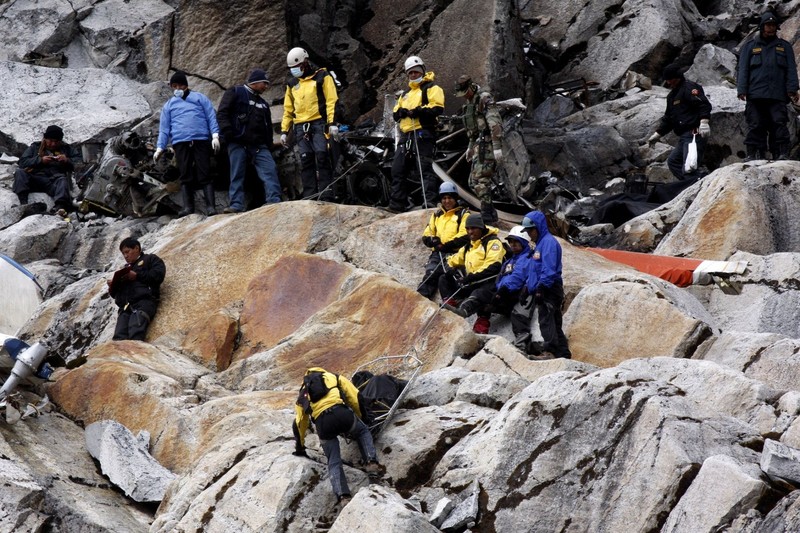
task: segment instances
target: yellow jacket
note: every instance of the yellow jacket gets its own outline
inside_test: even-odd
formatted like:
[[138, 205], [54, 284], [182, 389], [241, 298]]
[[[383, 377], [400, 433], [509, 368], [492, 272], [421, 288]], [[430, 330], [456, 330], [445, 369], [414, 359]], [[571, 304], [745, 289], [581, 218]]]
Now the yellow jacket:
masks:
[[[432, 213], [429, 222], [425, 228], [422, 237], [438, 237], [441, 242], [444, 246], [441, 251], [447, 253], [453, 253], [469, 241], [466, 231], [466, 222], [469, 212], [467, 208], [460, 206], [445, 212], [442, 207]], [[447, 246], [449, 242], [452, 246]]]
[[[400, 130], [405, 133], [423, 128], [431, 128], [436, 126], [436, 119], [444, 110], [445, 97], [441, 87], [432, 83], [435, 77], [434, 72], [427, 72], [422, 78], [409, 82], [410, 90], [401, 96], [393, 110], [396, 114], [399, 109], [413, 110], [418, 108], [422, 110], [420, 115], [414, 118], [406, 117], [399, 119]], [[426, 89], [428, 102], [424, 107], [422, 104], [423, 92], [419, 85], [428, 84]]]
[[[315, 419], [327, 409], [336, 405], [343, 404], [351, 408], [356, 415], [361, 419], [361, 414], [358, 402], [358, 390], [347, 377], [339, 376], [337, 386], [337, 375], [318, 367], [307, 369], [305, 376], [313, 372], [322, 372], [324, 381], [330, 390], [320, 401], [310, 403], [311, 412], [307, 413], [298, 400], [295, 406], [295, 437], [299, 442], [300, 447], [304, 446], [305, 435], [310, 421]], [[304, 392], [301, 387], [301, 394]]]
[[[333, 76], [327, 74], [326, 69], [320, 68], [311, 75], [297, 79], [296, 85], [287, 84], [284, 100], [284, 113], [281, 125], [281, 131], [287, 133], [293, 124], [302, 124], [316, 120], [322, 119], [328, 124], [334, 124], [334, 111], [338, 96]], [[326, 115], [324, 118], [320, 113], [317, 89], [317, 76], [323, 76], [322, 87], [323, 94], [325, 98]]]
[[479, 240], [471, 241], [468, 247], [462, 247], [459, 251], [448, 258], [448, 265], [453, 268], [460, 267], [464, 267], [468, 276], [474, 274], [485, 273], [488, 275], [499, 272], [499, 268], [505, 256], [505, 249], [502, 242], [497, 236], [499, 232], [498, 228], [487, 226], [487, 233]]

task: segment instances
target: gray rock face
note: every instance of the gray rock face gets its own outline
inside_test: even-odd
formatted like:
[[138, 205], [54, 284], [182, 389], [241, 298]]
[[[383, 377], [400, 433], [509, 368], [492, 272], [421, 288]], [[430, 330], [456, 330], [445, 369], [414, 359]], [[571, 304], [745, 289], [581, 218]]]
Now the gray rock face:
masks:
[[87, 15], [91, 8], [91, 0], [80, 0], [72, 2], [64, 2], [57, 0], [43, 0], [33, 4], [26, 2], [10, 2], [0, 12], [0, 31], [2, 32], [4, 45], [0, 51], [0, 61], [20, 61], [31, 54], [46, 55], [55, 53], [67, 46], [77, 33], [77, 21], [82, 17]]
[[[58, 69], [32, 66], [10, 62], [0, 62], [0, 91], [5, 95], [0, 104], [0, 132], [26, 144], [39, 140], [48, 125], [57, 124], [63, 128], [66, 143], [77, 143], [93, 140], [104, 140], [125, 130], [151, 113], [150, 107], [140, 94], [136, 83], [126, 78], [98, 69]], [[77, 121], [70, 117], [81, 117]]]
[[767, 474], [774, 477], [778, 477], [794, 483], [800, 482], [800, 450], [785, 445], [770, 439], [766, 439], [760, 462], [761, 469]]
[[99, 461], [103, 473], [132, 499], [138, 502], [161, 502], [168, 486], [176, 476], [157, 462], [148, 452], [147, 448], [142, 446], [140, 441], [126, 428], [117, 422], [110, 420], [105, 420], [90, 424], [85, 431], [86, 447], [90, 454]]
[[[677, 387], [660, 380], [642, 380], [640, 375], [620, 369], [609, 369], [582, 377], [561, 373], [543, 377], [512, 399], [491, 422], [453, 447], [436, 467], [432, 482], [434, 486], [464, 487], [477, 478], [484, 490], [481, 525], [501, 531], [552, 531], [567, 526], [587, 531], [603, 523], [603, 531], [659, 529], [667, 513], [680, 497], [680, 488], [695, 477], [702, 462], [713, 455], [725, 454], [748, 463], [756, 462], [757, 454], [742, 447], [742, 443], [758, 438], [748, 426], [729, 417], [706, 418], [702, 423], [691, 414], [694, 409]], [[648, 435], [648, 439], [638, 440], [634, 435]], [[613, 500], [618, 503], [610, 507], [604, 503]]]
[[424, 515], [413, 509], [411, 505], [393, 490], [379, 485], [372, 485], [359, 491], [342, 511], [330, 529], [330, 533], [349, 533], [353, 532], [368, 533], [378, 530], [393, 533], [417, 532], [422, 533], [436, 533], [440, 530], [428, 523]]

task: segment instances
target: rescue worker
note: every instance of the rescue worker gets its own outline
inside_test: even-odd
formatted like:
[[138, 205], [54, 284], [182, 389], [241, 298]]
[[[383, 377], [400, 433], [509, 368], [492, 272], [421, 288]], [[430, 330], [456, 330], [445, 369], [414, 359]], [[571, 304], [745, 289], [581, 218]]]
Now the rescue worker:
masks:
[[358, 389], [346, 378], [317, 367], [307, 369], [295, 407], [295, 418], [292, 428], [295, 441], [295, 451], [292, 455], [308, 457], [305, 448], [305, 437], [310, 422], [313, 422], [327, 460], [329, 478], [334, 492], [343, 508], [351, 497], [343, 467], [338, 436], [342, 435], [357, 442], [367, 473], [371, 475], [381, 474], [382, 468], [378, 461], [371, 433], [362, 420], [358, 399]]
[[160, 287], [164, 280], [166, 272], [166, 265], [156, 254], [144, 254], [138, 240], [130, 237], [122, 240], [119, 248], [126, 262], [126, 266], [116, 272], [113, 279], [107, 281], [109, 293], [119, 308], [119, 312], [113, 340], [144, 340], [149, 325], [156, 313], [160, 297]]
[[496, 225], [498, 221], [497, 213], [493, 206], [492, 197], [493, 177], [497, 169], [497, 165], [502, 163], [503, 158], [502, 145], [503, 131], [500, 113], [491, 94], [472, 81], [469, 76], [461, 75], [455, 86], [455, 95], [464, 98], [467, 102], [461, 109], [462, 120], [470, 141], [466, 153], [466, 160], [472, 164], [469, 179], [469, 185], [481, 202], [480, 210], [485, 224]]
[[329, 138], [338, 139], [338, 127], [336, 123], [335, 110], [338, 97], [334, 77], [324, 68], [313, 68], [309, 61], [309, 55], [305, 49], [297, 47], [290, 50], [287, 56], [287, 62], [291, 75], [287, 83], [284, 100], [284, 112], [281, 125], [281, 143], [287, 147], [289, 129], [293, 126], [301, 161], [301, 178], [303, 186], [302, 198], [317, 198], [323, 201], [334, 201], [335, 195], [332, 186], [333, 163], [328, 145]]
[[409, 81], [409, 90], [400, 97], [393, 111], [393, 119], [399, 123], [400, 135], [392, 166], [392, 180], [388, 210], [396, 212], [405, 212], [409, 206], [407, 175], [412, 170], [421, 171], [421, 182], [424, 208], [433, 207], [437, 188], [437, 180], [432, 167], [435, 153], [437, 117], [443, 113], [445, 100], [443, 89], [434, 83], [435, 74], [425, 68], [422, 59], [416, 56], [411, 56], [405, 61], [404, 69]]
[[216, 215], [214, 190], [210, 174], [210, 166], [211, 152], [217, 153], [220, 148], [219, 128], [214, 108], [210, 100], [203, 94], [189, 89], [186, 74], [178, 70], [170, 79], [170, 86], [173, 90], [173, 95], [162, 108], [159, 125], [159, 134], [153, 160], [157, 162], [170, 140], [179, 166], [183, 208], [179, 213], [179, 218], [195, 212], [194, 196], [195, 188], [203, 189], [208, 215]]
[[531, 343], [530, 326], [524, 334], [516, 338], [514, 344], [529, 353], [534, 353], [529, 359], [540, 360], [558, 358], [571, 358], [568, 341], [562, 329], [562, 308], [564, 301], [564, 293], [562, 275], [562, 251], [560, 243], [549, 231], [545, 215], [539, 211], [531, 211], [523, 218], [522, 225], [535, 245], [529, 265], [526, 286], [521, 295], [521, 305], [514, 308], [514, 313], [523, 313], [523, 315], [511, 319], [524, 321], [530, 325], [534, 307], [538, 313], [538, 323], [544, 343], [541, 347], [535, 346]]
[[456, 186], [449, 182], [443, 182], [439, 188], [439, 198], [441, 207], [432, 213], [429, 221], [423, 232], [422, 243], [432, 250], [427, 263], [423, 279], [417, 289], [418, 293], [430, 299], [434, 296], [438, 288], [439, 278], [445, 271], [444, 264], [447, 257], [455, 252], [469, 242], [466, 227], [466, 223], [469, 212], [468, 208], [458, 205], [459, 197]]
[[71, 199], [71, 179], [70, 174], [74, 169], [75, 164], [81, 162], [81, 158], [77, 151], [63, 141], [64, 134], [62, 129], [55, 125], [51, 125], [46, 128], [41, 141], [33, 142], [24, 152], [19, 161], [19, 166], [14, 175], [13, 192], [17, 194], [20, 204], [24, 205], [28, 203], [30, 192], [44, 192], [53, 198], [55, 204], [52, 211], [63, 216], [74, 208]]
[[[454, 254], [448, 258], [447, 263], [449, 270], [439, 278], [439, 288], [444, 304], [454, 308], [458, 306], [459, 300], [468, 297], [474, 292], [487, 286], [494, 287], [495, 279], [501, 271], [501, 266], [505, 257], [505, 249], [498, 235], [499, 230], [494, 227], [486, 227], [480, 214], [470, 214], [467, 218], [466, 227], [470, 242], [462, 247]], [[472, 329], [478, 333], [488, 333], [488, 321], [476, 322]]]
[[[465, 318], [477, 313], [478, 317], [472, 329], [477, 332], [488, 333], [491, 325], [490, 321], [492, 313], [507, 315], [511, 314], [512, 310], [519, 300], [520, 293], [526, 285], [532, 253], [530, 246], [530, 238], [522, 226], [515, 226], [510, 230], [506, 240], [513, 255], [502, 264], [498, 277], [494, 285], [487, 284], [474, 291], [456, 308], [445, 303], [444, 307]], [[530, 320], [521, 319], [516, 315], [512, 315], [512, 330], [516, 336], [530, 331]]]
[[[665, 67], [662, 76], [666, 85], [671, 89], [667, 96], [665, 113], [656, 132], [649, 137], [648, 142], [652, 144], [672, 130], [678, 137], [678, 144], [672, 151], [667, 161], [668, 168], [678, 180], [687, 180], [701, 177], [697, 171], [702, 164], [704, 150], [711, 133], [709, 121], [712, 107], [704, 92], [703, 87], [696, 83], [685, 79], [681, 69], [675, 63]], [[690, 143], [694, 141], [697, 147], [697, 168], [689, 172], [685, 172], [685, 164]]]
[[742, 47], [739, 57], [737, 83], [738, 98], [746, 102], [745, 114], [748, 130], [745, 138], [746, 152], [745, 161], [765, 158], [767, 147], [775, 159], [783, 160], [788, 159], [791, 147], [786, 103], [798, 101], [798, 74], [792, 44], [777, 36], [778, 24], [776, 16], [771, 12], [766, 12], [761, 16], [758, 34]]
[[217, 118], [223, 137], [227, 143], [230, 167], [229, 207], [224, 209], [224, 213], [239, 213], [245, 210], [244, 183], [248, 162], [254, 166], [257, 174], [264, 187], [265, 203], [277, 203], [281, 201], [281, 188], [275, 163], [270, 150], [273, 145], [273, 137], [271, 112], [268, 104], [261, 96], [270, 84], [267, 74], [264, 70], [256, 68], [250, 71], [246, 84], [232, 87], [225, 91], [220, 102]]

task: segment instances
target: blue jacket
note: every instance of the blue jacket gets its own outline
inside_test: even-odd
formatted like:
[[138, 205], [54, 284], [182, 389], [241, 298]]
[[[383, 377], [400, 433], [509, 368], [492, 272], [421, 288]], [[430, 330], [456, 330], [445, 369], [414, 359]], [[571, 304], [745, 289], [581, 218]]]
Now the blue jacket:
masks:
[[186, 98], [173, 97], [169, 99], [162, 109], [160, 117], [159, 133], [157, 147], [164, 150], [171, 138], [171, 144], [196, 140], [210, 140], [213, 133], [220, 133], [215, 111], [211, 102], [205, 95], [190, 90]]
[[562, 249], [556, 238], [549, 232], [544, 214], [539, 211], [534, 211], [525, 215], [533, 221], [538, 231], [538, 236], [528, 272], [527, 285], [529, 293], [535, 293], [540, 286], [551, 288], [558, 284], [563, 284], [562, 275]]
[[526, 283], [532, 257], [532, 251], [528, 242], [518, 239], [523, 245], [523, 250], [506, 261], [502, 264], [499, 276], [496, 283], [497, 292], [505, 292], [512, 293], [521, 290]]
[[746, 95], [748, 99], [770, 99], [789, 103], [788, 93], [795, 93], [798, 89], [798, 79], [796, 63], [792, 45], [786, 41], [777, 37], [766, 42], [759, 33], [754, 39], [744, 45], [740, 53], [738, 69], [737, 90], [738, 95]]

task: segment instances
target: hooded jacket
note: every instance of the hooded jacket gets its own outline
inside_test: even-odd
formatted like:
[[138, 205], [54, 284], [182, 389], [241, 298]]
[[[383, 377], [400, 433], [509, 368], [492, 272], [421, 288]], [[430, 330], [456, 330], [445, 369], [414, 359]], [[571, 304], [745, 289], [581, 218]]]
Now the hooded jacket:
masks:
[[470, 241], [466, 231], [466, 221], [469, 214], [468, 209], [460, 206], [451, 210], [445, 212], [443, 208], [437, 209], [431, 216], [430, 220], [423, 233], [423, 237], [438, 237], [444, 246], [442, 247], [441, 252], [446, 253], [453, 253]]
[[464, 267], [466, 272], [464, 282], [470, 283], [488, 278], [499, 273], [505, 256], [505, 248], [498, 236], [499, 231], [496, 227], [487, 226], [486, 232], [481, 239], [473, 241], [459, 249], [459, 251], [448, 258], [447, 262], [451, 268]]
[[218, 123], [223, 136], [227, 142], [251, 146], [265, 145], [271, 147], [273, 143], [272, 121], [270, 108], [268, 104], [261, 96], [246, 85], [238, 85], [230, 88], [223, 94], [217, 114]]
[[521, 290], [526, 284], [533, 252], [528, 242], [512, 236], [523, 245], [522, 251], [516, 254], [502, 264], [499, 276], [496, 283], [497, 293], [503, 292], [512, 293]]
[[671, 131], [680, 136], [682, 134], [695, 129], [699, 126], [702, 119], [709, 119], [712, 110], [712, 106], [705, 94], [702, 86], [684, 78], [678, 86], [670, 91], [667, 97], [666, 110], [657, 131], [660, 135], [664, 135]]
[[[438, 116], [443, 113], [445, 100], [444, 93], [440, 86], [433, 84], [435, 73], [431, 71], [425, 73], [424, 77], [409, 82], [410, 90], [401, 95], [393, 110], [396, 121], [399, 117], [398, 112], [401, 108], [411, 111], [416, 117], [406, 117], [399, 120], [400, 130], [405, 133], [423, 128], [430, 129], [435, 128]], [[423, 89], [427, 95], [427, 104], [423, 105]]]
[[[770, 40], [764, 40], [761, 30], [753, 39], [742, 47], [739, 58], [737, 82], [737, 94], [744, 95], [749, 99], [770, 99], [789, 103], [788, 94], [798, 92], [798, 77], [795, 56], [791, 44], [777, 36]], [[769, 14], [765, 13], [762, 17], [761, 28]]]
[[[284, 112], [281, 125], [281, 131], [287, 133], [293, 124], [302, 124], [318, 120], [322, 120], [329, 125], [334, 123], [335, 108], [338, 97], [335, 83], [332, 76], [328, 74], [326, 69], [321, 68], [306, 76], [297, 78], [291, 78], [287, 84], [284, 99]], [[322, 75], [322, 90], [326, 110], [326, 116], [320, 115], [317, 81], [317, 75]]]
[[205, 95], [190, 90], [187, 96], [183, 98], [174, 96], [168, 100], [162, 109], [160, 116], [159, 131], [157, 147], [163, 150], [171, 140], [172, 144], [197, 140], [210, 140], [212, 135], [220, 132], [215, 111], [211, 102]]
[[539, 211], [532, 211], [525, 216], [532, 220], [538, 232], [538, 236], [528, 271], [527, 286], [529, 293], [534, 294], [539, 287], [551, 288], [557, 284], [563, 284], [562, 275], [562, 251], [561, 246], [557, 240], [549, 231], [544, 214]]
[[[329, 390], [327, 394], [320, 400], [309, 404], [310, 412], [306, 411], [299, 398], [295, 406], [295, 420], [293, 426], [293, 431], [296, 441], [300, 447], [304, 446], [305, 435], [311, 420], [315, 420], [326, 410], [337, 405], [342, 404], [352, 409], [357, 417], [362, 417], [358, 401], [358, 390], [347, 377], [338, 376], [319, 367], [313, 367], [306, 371], [305, 375], [315, 372], [322, 372], [324, 381]], [[301, 385], [300, 395], [303, 396], [303, 389]]]

